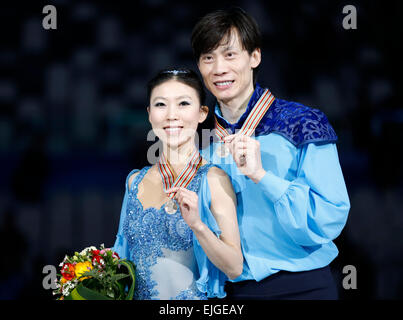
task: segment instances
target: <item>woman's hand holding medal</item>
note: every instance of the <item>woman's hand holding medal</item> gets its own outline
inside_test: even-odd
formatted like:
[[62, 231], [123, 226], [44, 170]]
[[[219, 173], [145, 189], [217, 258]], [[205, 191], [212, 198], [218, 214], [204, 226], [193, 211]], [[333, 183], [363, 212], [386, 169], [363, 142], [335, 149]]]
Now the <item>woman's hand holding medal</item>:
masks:
[[198, 195], [194, 192], [185, 188], [181, 187], [173, 187], [166, 190], [165, 192], [169, 194], [171, 193], [175, 193], [174, 199], [177, 201], [178, 205], [183, 218], [188, 225], [192, 230], [199, 227], [202, 223], [199, 213], [198, 206]]

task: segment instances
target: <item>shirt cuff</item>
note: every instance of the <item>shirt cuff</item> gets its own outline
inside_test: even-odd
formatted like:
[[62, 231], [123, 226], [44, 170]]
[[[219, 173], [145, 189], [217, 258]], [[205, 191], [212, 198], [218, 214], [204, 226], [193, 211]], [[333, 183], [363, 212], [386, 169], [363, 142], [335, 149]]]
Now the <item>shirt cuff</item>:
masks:
[[278, 177], [269, 171], [267, 171], [263, 178], [259, 181], [257, 185], [260, 187], [273, 203], [277, 202], [282, 196], [286, 191], [288, 189], [291, 182], [287, 180]]

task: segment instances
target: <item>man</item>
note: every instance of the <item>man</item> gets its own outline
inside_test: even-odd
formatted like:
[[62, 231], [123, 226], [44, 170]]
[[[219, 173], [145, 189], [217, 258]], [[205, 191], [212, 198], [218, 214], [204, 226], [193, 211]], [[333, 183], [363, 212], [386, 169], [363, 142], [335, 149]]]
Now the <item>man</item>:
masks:
[[244, 261], [243, 274], [237, 278], [226, 282], [225, 289], [229, 299], [337, 299], [337, 290], [328, 265], [338, 255], [338, 250], [332, 241], [339, 235], [345, 224], [350, 206], [335, 143], [337, 136], [322, 111], [276, 98], [270, 91], [259, 86], [256, 82], [256, 73], [261, 61], [261, 43], [259, 30], [254, 20], [239, 7], [227, 10], [220, 10], [204, 16], [194, 27], [191, 40], [193, 51], [206, 87], [217, 99], [214, 112], [217, 140], [201, 152], [203, 156], [219, 166], [231, 177], [238, 202], [238, 218]]

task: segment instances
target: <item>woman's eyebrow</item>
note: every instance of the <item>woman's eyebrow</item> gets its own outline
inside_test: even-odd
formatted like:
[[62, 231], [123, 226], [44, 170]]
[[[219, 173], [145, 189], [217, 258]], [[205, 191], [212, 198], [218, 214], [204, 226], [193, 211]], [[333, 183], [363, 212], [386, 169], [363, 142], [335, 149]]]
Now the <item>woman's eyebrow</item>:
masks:
[[[188, 99], [192, 100], [191, 96], [187, 95], [183, 95], [175, 97], [176, 100], [185, 99], [185, 98]], [[153, 103], [157, 100], [167, 100], [169, 99], [163, 96], [157, 96], [152, 99], [152, 103]]]
[[158, 96], [154, 97], [151, 101], [151, 103], [155, 103], [156, 100], [166, 100], [168, 99], [162, 96]]
[[187, 95], [184, 95], [176, 97], [177, 100], [186, 98], [191, 100], [193, 99], [189, 96]]

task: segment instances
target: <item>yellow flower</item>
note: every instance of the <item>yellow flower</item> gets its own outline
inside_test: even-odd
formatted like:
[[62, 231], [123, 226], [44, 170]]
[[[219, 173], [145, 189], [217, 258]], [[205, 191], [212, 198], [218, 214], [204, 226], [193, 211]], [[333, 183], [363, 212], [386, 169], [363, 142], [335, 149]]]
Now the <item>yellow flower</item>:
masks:
[[93, 269], [91, 262], [87, 261], [85, 262], [80, 262], [76, 264], [75, 269], [75, 274], [77, 278], [81, 281], [88, 278], [90, 277], [86, 277], [80, 278], [84, 273]]

